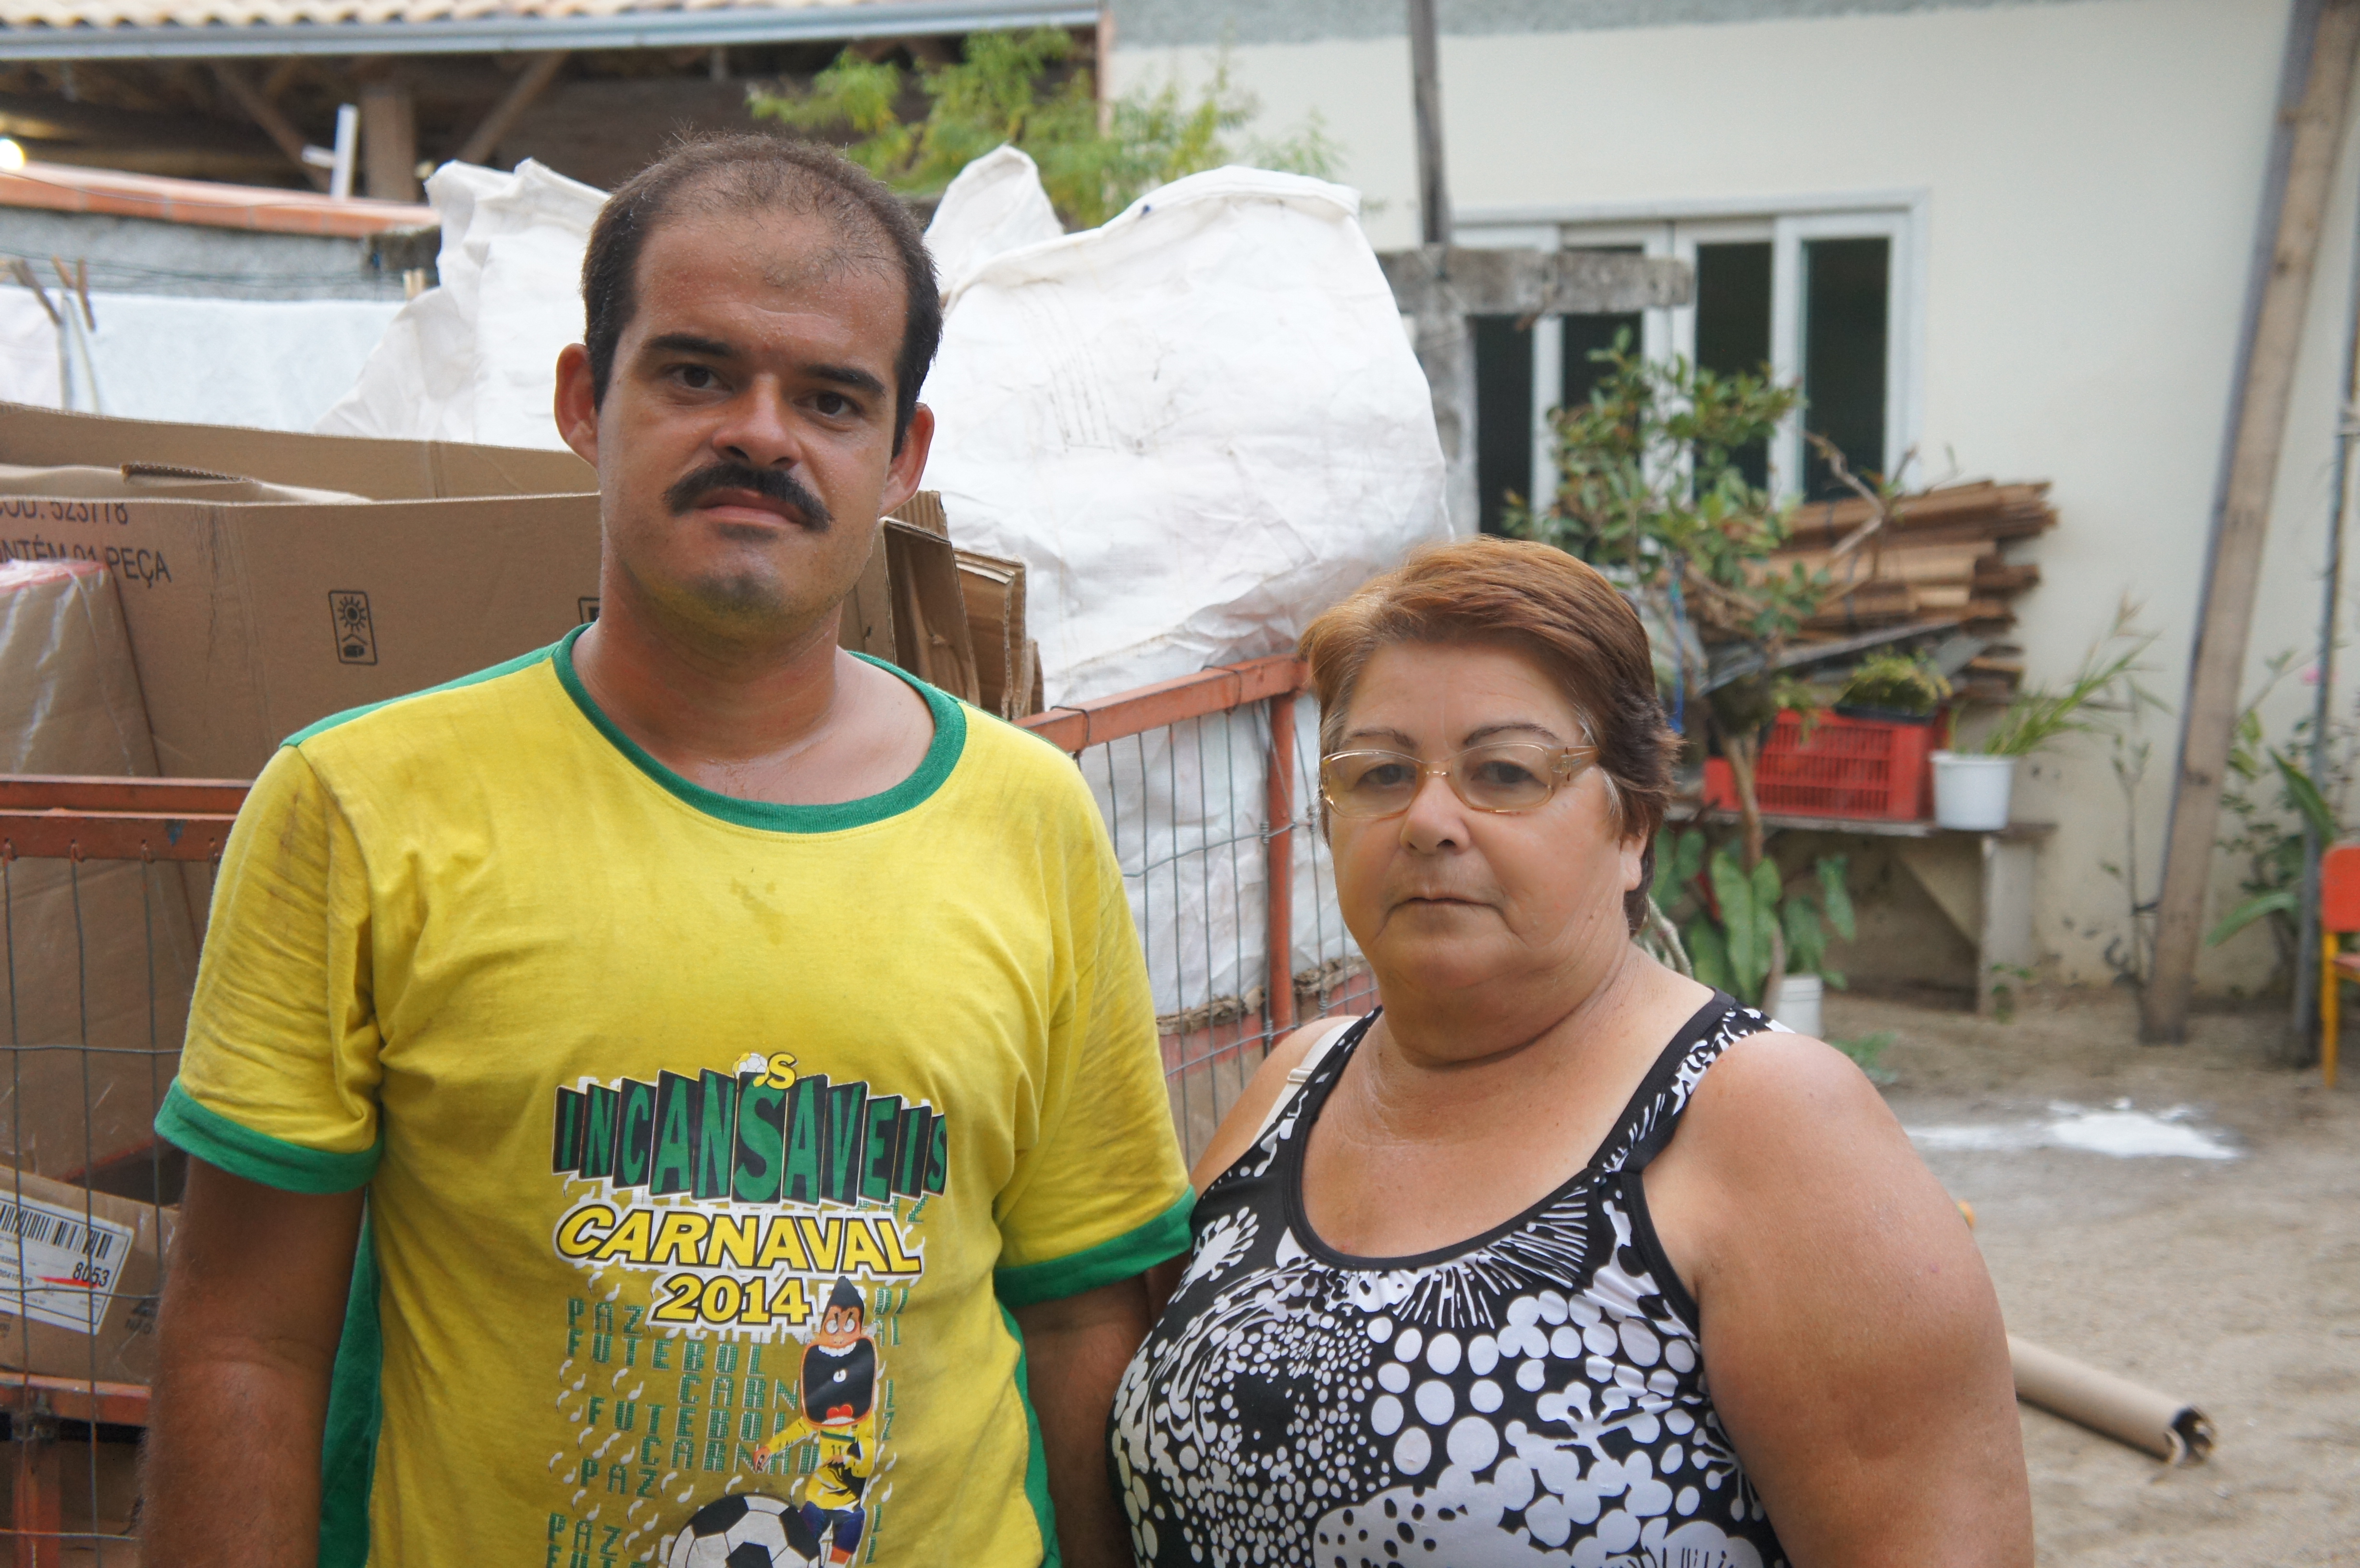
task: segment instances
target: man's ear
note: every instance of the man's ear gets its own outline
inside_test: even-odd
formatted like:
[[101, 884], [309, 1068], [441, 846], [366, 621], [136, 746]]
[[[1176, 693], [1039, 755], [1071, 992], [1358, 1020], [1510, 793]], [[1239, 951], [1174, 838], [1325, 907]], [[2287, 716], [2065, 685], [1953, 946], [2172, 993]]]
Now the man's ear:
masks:
[[890, 463], [886, 483], [877, 508], [880, 516], [895, 511], [920, 489], [934, 429], [934, 419], [930, 408], [922, 402], [915, 407], [912, 421]]
[[588, 350], [576, 343], [563, 349], [557, 361], [553, 412], [556, 428], [567, 446], [595, 468], [598, 461], [598, 414]]

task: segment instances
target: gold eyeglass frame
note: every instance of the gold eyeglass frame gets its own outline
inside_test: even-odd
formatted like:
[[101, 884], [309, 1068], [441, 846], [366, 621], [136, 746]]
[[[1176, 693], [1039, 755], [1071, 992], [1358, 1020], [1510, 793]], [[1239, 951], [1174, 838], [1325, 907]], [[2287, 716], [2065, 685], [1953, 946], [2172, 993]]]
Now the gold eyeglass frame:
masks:
[[[1319, 793], [1322, 803], [1332, 816], [1356, 822], [1381, 821], [1406, 813], [1415, 804], [1428, 778], [1442, 776], [1454, 796], [1470, 811], [1500, 815], [1523, 814], [1544, 808], [1562, 788], [1573, 781], [1585, 768], [1595, 764], [1599, 748], [1593, 745], [1566, 746], [1553, 748], [1535, 742], [1490, 742], [1464, 748], [1431, 766], [1419, 757], [1384, 748], [1358, 747], [1321, 757], [1319, 769]], [[1453, 765], [1473, 752], [1499, 750], [1509, 747], [1526, 747], [1546, 757], [1548, 766], [1542, 775], [1548, 786], [1547, 793], [1529, 806], [1487, 807], [1469, 800], [1459, 780]], [[1416, 768], [1420, 776], [1407, 800], [1397, 810], [1376, 812], [1356, 812], [1339, 807], [1330, 790], [1328, 769], [1332, 763], [1349, 757], [1381, 757], [1404, 762]]]

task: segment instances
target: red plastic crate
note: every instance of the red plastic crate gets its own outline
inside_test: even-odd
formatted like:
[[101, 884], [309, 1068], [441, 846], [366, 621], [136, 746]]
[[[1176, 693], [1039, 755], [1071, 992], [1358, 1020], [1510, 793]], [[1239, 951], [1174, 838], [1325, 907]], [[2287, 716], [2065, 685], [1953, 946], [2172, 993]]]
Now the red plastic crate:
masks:
[[[1916, 724], [1823, 714], [1814, 723], [1807, 743], [1799, 716], [1787, 711], [1778, 715], [1757, 764], [1756, 791], [1762, 811], [1772, 813], [1858, 819], [1918, 820], [1930, 814], [1930, 757], [1939, 728], [1933, 723]], [[1738, 802], [1732, 777], [1726, 760], [1715, 757], [1705, 763], [1705, 800], [1709, 806], [1734, 810]]]

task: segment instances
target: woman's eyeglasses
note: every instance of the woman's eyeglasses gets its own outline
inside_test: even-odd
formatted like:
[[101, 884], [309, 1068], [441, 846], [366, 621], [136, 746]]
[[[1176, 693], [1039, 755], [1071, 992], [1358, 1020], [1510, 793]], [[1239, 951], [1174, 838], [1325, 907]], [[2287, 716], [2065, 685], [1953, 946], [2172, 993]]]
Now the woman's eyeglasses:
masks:
[[1406, 812], [1427, 776], [1446, 776], [1453, 793], [1470, 810], [1494, 813], [1524, 812], [1545, 805], [1557, 789], [1596, 759], [1595, 746], [1548, 746], [1535, 743], [1493, 743], [1468, 748], [1433, 766], [1412, 756], [1387, 750], [1351, 750], [1324, 757], [1320, 774], [1322, 798], [1335, 815], [1350, 818], [1381, 818]]

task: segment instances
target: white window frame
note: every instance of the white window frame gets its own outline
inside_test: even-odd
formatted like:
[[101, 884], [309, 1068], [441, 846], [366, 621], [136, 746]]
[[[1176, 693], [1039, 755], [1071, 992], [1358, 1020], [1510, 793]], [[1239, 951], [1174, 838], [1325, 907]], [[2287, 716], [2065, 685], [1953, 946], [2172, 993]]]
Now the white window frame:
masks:
[[[1694, 266], [1698, 244], [1770, 242], [1772, 248], [1772, 372], [1782, 385], [1798, 382], [1802, 367], [1804, 278], [1802, 245], [1814, 239], [1883, 237], [1889, 241], [1885, 438], [1881, 467], [1889, 475], [1921, 438], [1928, 196], [1919, 191], [1632, 206], [1472, 209], [1456, 222], [1458, 243], [1472, 245], [1603, 247], [1637, 245], [1647, 256], [1678, 258]], [[1544, 330], [1534, 343], [1533, 495], [1551, 494], [1556, 479], [1549, 453], [1549, 422], [1562, 386], [1561, 333]], [[1641, 351], [1650, 360], [1694, 356], [1695, 310], [1692, 305], [1644, 312]], [[1798, 497], [1805, 466], [1800, 419], [1790, 416], [1771, 443], [1771, 488], [1784, 500]], [[1542, 317], [1535, 326], [1554, 328], [1557, 318]]]

